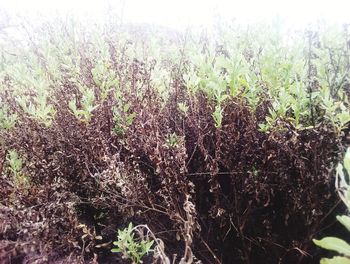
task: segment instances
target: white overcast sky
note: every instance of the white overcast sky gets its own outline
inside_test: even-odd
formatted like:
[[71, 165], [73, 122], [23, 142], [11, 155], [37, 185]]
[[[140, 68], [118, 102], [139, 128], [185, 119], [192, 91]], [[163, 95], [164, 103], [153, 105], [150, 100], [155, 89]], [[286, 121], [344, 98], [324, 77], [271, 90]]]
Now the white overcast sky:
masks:
[[350, 0], [230, 0], [131, 0], [0, 0], [0, 10], [4, 10], [11, 14], [23, 14], [34, 17], [38, 14], [43, 15], [49, 15], [56, 12], [63, 14], [67, 13], [86, 18], [102, 19], [107, 10], [113, 10], [116, 14], [123, 15], [123, 21], [128, 22], [144, 22], [163, 25], [178, 28], [183, 28], [192, 25], [210, 25], [220, 15], [221, 18], [226, 19], [236, 18], [240, 21], [251, 21], [268, 19], [277, 15], [286, 19], [296, 25], [307, 24], [311, 21], [319, 19], [329, 20], [333, 22], [345, 22], [350, 21]]

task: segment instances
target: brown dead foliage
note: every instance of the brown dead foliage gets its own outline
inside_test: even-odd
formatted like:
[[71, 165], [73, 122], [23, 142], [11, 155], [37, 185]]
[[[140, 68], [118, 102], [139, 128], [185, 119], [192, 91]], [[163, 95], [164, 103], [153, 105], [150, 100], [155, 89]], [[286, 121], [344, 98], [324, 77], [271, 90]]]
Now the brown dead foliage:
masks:
[[[68, 102], [72, 98], [81, 96], [77, 88], [67, 80], [62, 87], [57, 87], [50, 102], [56, 106], [57, 111], [52, 127], [46, 127], [34, 121], [21, 111], [12, 97], [2, 96], [19, 116], [20, 121], [13, 131], [2, 135], [4, 144], [1, 154], [0, 225], [0, 263], [49, 263], [110, 262], [120, 260], [109, 252], [117, 228], [122, 228], [129, 221], [147, 224], [156, 235], [164, 241], [166, 253], [177, 263], [190, 263], [200, 260], [204, 263], [308, 263], [316, 261], [315, 250], [310, 241], [333, 216], [332, 208], [335, 202], [330, 169], [335, 159], [339, 143], [331, 129], [325, 123], [313, 129], [297, 131], [286, 123], [281, 123], [281, 128], [268, 134], [258, 132], [258, 114], [253, 113], [243, 100], [231, 99], [226, 101], [222, 129], [216, 129], [211, 114], [215, 105], [203, 94], [189, 95], [183, 86], [180, 72], [174, 77], [169, 102], [165, 105], [150, 82], [151, 65], [139, 61], [121, 60], [113, 64], [120, 77], [122, 88], [124, 101], [130, 105], [129, 111], [137, 114], [132, 124], [121, 134], [114, 133], [115, 122], [112, 109], [120, 103], [112, 95], [94, 111], [93, 119], [88, 123], [81, 122], [69, 111]], [[5, 169], [5, 155], [9, 149], [16, 149], [25, 159], [24, 173], [29, 177], [31, 187], [19, 189], [12, 184]], [[186, 116], [180, 113], [176, 105], [183, 101], [190, 107]], [[92, 64], [87, 58], [82, 67], [89, 73]], [[92, 77], [85, 73], [85, 82], [93, 85]], [[267, 103], [260, 102], [261, 111], [266, 111]], [[173, 145], [168, 142], [172, 134], [177, 139]], [[96, 87], [96, 98], [100, 96]], [[178, 72], [175, 64], [174, 73]]]

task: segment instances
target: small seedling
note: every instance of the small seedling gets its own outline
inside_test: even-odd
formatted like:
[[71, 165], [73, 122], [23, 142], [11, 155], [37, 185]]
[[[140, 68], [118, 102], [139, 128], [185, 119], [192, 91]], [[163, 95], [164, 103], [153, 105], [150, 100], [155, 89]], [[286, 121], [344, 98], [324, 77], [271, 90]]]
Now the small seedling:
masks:
[[0, 107], [0, 129], [8, 130], [14, 127], [16, 123], [18, 118], [17, 114], [10, 114], [7, 108], [6, 107], [2, 107], [1, 109]]
[[222, 127], [223, 111], [223, 110], [220, 105], [219, 105], [215, 107], [215, 111], [212, 114], [212, 116], [215, 122], [215, 126], [216, 128], [220, 128]]
[[10, 150], [6, 156], [6, 160], [8, 164], [8, 170], [10, 174], [12, 174], [15, 186], [20, 187], [28, 187], [29, 181], [28, 177], [26, 176], [22, 173], [23, 166], [23, 162], [16, 151], [14, 150]]
[[115, 247], [110, 251], [116, 253], [121, 253], [123, 258], [131, 260], [133, 264], [142, 263], [142, 258], [149, 253], [153, 251], [152, 247], [154, 243], [154, 241], [144, 237], [135, 238], [135, 231], [138, 230], [138, 226], [133, 227], [133, 223], [132, 225], [131, 221], [127, 228], [122, 230], [118, 230], [118, 236], [117, 241], [114, 241], [113, 244]]
[[176, 133], [171, 133], [173, 134], [170, 134], [168, 138], [166, 140], [166, 145], [171, 148], [174, 148], [178, 146], [179, 140], [178, 135], [177, 137]]
[[185, 103], [178, 103], [178, 107], [181, 112], [184, 116], [187, 116], [187, 113], [189, 108], [187, 104]]

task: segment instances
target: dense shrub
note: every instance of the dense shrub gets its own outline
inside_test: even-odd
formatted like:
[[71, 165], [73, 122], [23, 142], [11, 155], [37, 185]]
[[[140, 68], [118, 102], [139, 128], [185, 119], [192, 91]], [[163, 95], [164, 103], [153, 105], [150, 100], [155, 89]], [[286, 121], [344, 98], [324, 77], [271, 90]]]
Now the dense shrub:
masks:
[[[133, 26], [97, 28], [86, 28], [58, 22], [31, 30], [27, 48], [4, 46], [1, 76], [0, 133], [1, 137], [0, 168], [2, 187], [0, 191], [0, 261], [6, 263], [15, 261], [27, 263], [39, 262], [118, 262], [120, 257], [110, 253], [116, 230], [130, 222], [145, 223], [164, 242], [166, 254], [176, 262], [231, 263], [309, 263], [318, 259], [311, 238], [327, 230], [327, 226], [333, 218], [336, 196], [332, 187], [331, 169], [346, 139], [345, 133], [349, 119], [347, 86], [349, 66], [344, 58], [348, 55], [346, 47], [340, 50], [348, 36], [334, 29], [337, 38], [330, 42], [322, 32], [310, 32], [306, 35], [296, 35], [292, 43], [285, 44], [285, 35], [271, 31], [267, 34], [236, 29], [220, 32], [211, 42], [208, 37]], [[5, 52], [11, 49], [16, 58]]]

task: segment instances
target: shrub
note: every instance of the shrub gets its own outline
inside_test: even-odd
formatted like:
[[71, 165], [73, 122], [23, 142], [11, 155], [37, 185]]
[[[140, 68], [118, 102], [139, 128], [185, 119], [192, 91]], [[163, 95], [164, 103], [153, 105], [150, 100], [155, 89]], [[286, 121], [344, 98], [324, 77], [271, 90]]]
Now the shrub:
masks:
[[[339, 80], [327, 80], [326, 73], [314, 55], [320, 49], [314, 34], [298, 35], [292, 45], [285, 44], [284, 36], [266, 29], [266, 34], [236, 28], [222, 32], [215, 37], [191, 35], [187, 39], [182, 33], [146, 27], [108, 25], [103, 30], [97, 26], [57, 22], [28, 30], [32, 39], [26, 41], [28, 49], [8, 43], [16, 59], [4, 51], [0, 76], [0, 153], [1, 163], [0, 216], [0, 241], [5, 245], [0, 252], [0, 262], [41, 260], [51, 262], [69, 259], [74, 262], [95, 261], [110, 262], [119, 260], [119, 256], [110, 252], [115, 230], [129, 222], [146, 223], [165, 244], [155, 242], [155, 252], [165, 261], [190, 263], [202, 261], [208, 263], [275, 262], [303, 258], [304, 262], [311, 261], [307, 254], [300, 256], [300, 252], [308, 251], [313, 255], [314, 249], [306, 238], [311, 236], [329, 220], [323, 216], [332, 208], [335, 198], [328, 173], [344, 143], [348, 117], [348, 97], [345, 80], [338, 90]], [[26, 175], [31, 188], [15, 187], [11, 174]], [[139, 261], [145, 251], [140, 241], [134, 241], [133, 261]], [[344, 55], [340, 52], [341, 76], [345, 75]], [[336, 62], [324, 55], [321, 61], [331, 64]], [[344, 40], [342, 32], [334, 31]]]
[[122, 230], [118, 230], [118, 240], [113, 242], [114, 247], [111, 251], [115, 253], [122, 253], [123, 258], [130, 259], [132, 260], [132, 263], [142, 263], [141, 259], [147, 254], [153, 251], [152, 247], [155, 241], [141, 238], [139, 242], [134, 236], [135, 236], [134, 230], [138, 230], [139, 226], [133, 227], [131, 222], [126, 229]]
[[[345, 241], [339, 238], [333, 237], [326, 237], [319, 240], [313, 239], [313, 242], [318, 246], [328, 250], [335, 251], [342, 255], [331, 258], [323, 258], [320, 263], [329, 264], [336, 263], [343, 264], [350, 263], [350, 245]], [[339, 193], [340, 197], [347, 207], [348, 211], [350, 207], [350, 187], [349, 183], [348, 178], [350, 174], [350, 148], [348, 148], [344, 158], [343, 165], [339, 164], [337, 168], [336, 181], [336, 187]], [[350, 217], [347, 215], [343, 215], [341, 216], [337, 216], [337, 220], [350, 232]], [[345, 173], [343, 172], [345, 168]]]

